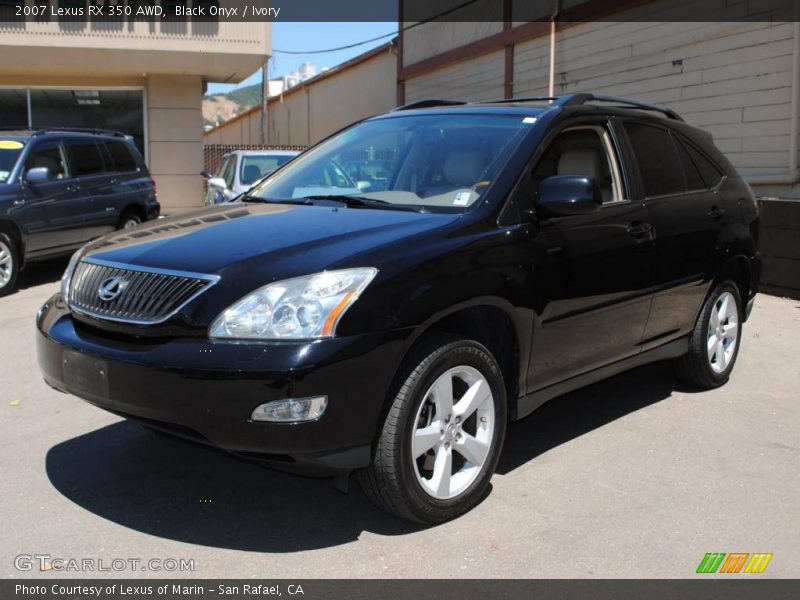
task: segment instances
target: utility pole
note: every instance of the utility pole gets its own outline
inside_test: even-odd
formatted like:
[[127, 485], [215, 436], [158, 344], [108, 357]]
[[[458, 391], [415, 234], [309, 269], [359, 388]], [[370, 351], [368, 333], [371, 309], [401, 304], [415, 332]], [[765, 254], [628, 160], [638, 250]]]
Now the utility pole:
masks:
[[260, 126], [261, 138], [261, 145], [267, 145], [269, 141], [268, 122], [267, 114], [268, 106], [269, 84], [268, 73], [269, 55], [262, 66], [261, 120]]

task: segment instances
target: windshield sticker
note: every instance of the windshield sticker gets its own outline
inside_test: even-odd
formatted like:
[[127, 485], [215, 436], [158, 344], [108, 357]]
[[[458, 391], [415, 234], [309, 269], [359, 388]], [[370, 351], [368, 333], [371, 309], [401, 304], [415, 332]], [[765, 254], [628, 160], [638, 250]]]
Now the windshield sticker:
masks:
[[23, 148], [24, 144], [18, 141], [14, 140], [0, 140], [0, 150], [18, 150]]
[[537, 118], [535, 117], [528, 116], [528, 117], [523, 118], [522, 122], [524, 123], [522, 124], [531, 124], [536, 122]]
[[10, 173], [11, 172], [7, 171], [0, 170], [0, 182], [2, 182], [4, 181], [9, 177]]
[[456, 193], [455, 198], [453, 204], [457, 206], [466, 206], [469, 204], [471, 196], [471, 191], [460, 191]]

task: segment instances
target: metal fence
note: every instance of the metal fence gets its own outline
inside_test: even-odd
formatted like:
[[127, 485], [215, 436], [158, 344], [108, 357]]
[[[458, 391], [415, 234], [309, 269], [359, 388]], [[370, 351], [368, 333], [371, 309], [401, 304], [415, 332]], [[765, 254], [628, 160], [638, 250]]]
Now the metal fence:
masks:
[[211, 173], [216, 173], [222, 158], [227, 153], [238, 150], [291, 150], [302, 151], [306, 149], [306, 146], [274, 145], [218, 144], [209, 144], [203, 146], [204, 156], [204, 170], [208, 171]]

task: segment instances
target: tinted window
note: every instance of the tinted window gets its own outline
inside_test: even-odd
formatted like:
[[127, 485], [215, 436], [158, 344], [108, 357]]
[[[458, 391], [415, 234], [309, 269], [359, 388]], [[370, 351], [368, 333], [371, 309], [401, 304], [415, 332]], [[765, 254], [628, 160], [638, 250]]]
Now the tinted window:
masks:
[[715, 187], [721, 179], [723, 174], [712, 162], [690, 144], [684, 144], [685, 147], [693, 163], [698, 170], [704, 182], [706, 187], [711, 188]]
[[137, 164], [132, 155], [128, 147], [128, 145], [122, 142], [111, 141], [105, 143], [114, 165], [115, 170], [118, 171], [124, 172], [137, 170]]
[[79, 141], [76, 140], [67, 142], [67, 150], [71, 166], [75, 176], [83, 176], [103, 172], [104, 165], [99, 148], [93, 140]]
[[695, 191], [707, 189], [708, 186], [705, 183], [693, 161], [690, 157], [686, 149], [682, 143], [678, 143], [678, 151], [686, 179], [686, 183], [689, 191]]
[[661, 128], [635, 123], [626, 123], [625, 126], [636, 156], [644, 186], [646, 196], [654, 196], [678, 193], [685, 191], [684, 179], [675, 145], [669, 132]]
[[49, 169], [50, 173], [52, 179], [62, 179], [68, 176], [61, 144], [56, 141], [44, 141], [36, 144], [27, 159], [25, 167], [26, 171], [33, 168], [45, 167]]

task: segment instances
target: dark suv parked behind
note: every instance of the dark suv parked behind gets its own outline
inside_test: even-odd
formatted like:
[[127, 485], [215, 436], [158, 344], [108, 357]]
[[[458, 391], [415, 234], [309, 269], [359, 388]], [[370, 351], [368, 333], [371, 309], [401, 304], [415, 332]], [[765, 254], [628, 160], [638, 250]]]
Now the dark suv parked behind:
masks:
[[[118, 231], [88, 245], [73, 257], [60, 292], [44, 305], [37, 320], [39, 364], [49, 385], [149, 426], [287, 468], [335, 472], [341, 486], [355, 469], [366, 492], [383, 509], [416, 521], [434, 523], [457, 516], [479, 502], [497, 465], [508, 421], [523, 418], [551, 398], [644, 363], [671, 358], [681, 379], [709, 389], [726, 383], [732, 370], [759, 279], [760, 261], [755, 239], [757, 211], [752, 191], [707, 136], [668, 110], [624, 100], [580, 94], [552, 99], [522, 99], [485, 103], [423, 102], [362, 121], [305, 152], [250, 189], [239, 201], [138, 227], [135, 236]], [[352, 156], [380, 160], [382, 185], [376, 190], [355, 188], [340, 166]]]
[[140, 154], [124, 135], [113, 131], [66, 129], [0, 130], [0, 296], [12, 291], [19, 271], [28, 262], [70, 253], [89, 240], [114, 230], [133, 226], [158, 216], [159, 212], [155, 185]]

